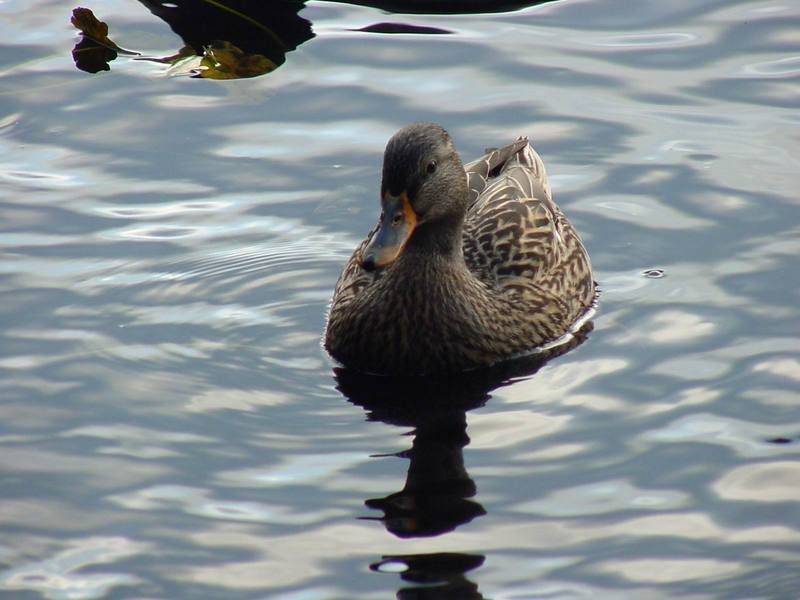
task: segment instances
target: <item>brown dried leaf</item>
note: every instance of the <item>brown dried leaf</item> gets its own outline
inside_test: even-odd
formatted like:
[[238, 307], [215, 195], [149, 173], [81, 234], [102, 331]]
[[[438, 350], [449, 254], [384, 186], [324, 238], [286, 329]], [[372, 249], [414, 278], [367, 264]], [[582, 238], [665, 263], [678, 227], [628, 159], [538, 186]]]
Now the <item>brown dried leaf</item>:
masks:
[[108, 36], [108, 25], [96, 18], [89, 8], [78, 7], [73, 10], [71, 22], [85, 37], [90, 39], [100, 45], [120, 53], [134, 55], [139, 55], [139, 53], [123, 49], [111, 40]]

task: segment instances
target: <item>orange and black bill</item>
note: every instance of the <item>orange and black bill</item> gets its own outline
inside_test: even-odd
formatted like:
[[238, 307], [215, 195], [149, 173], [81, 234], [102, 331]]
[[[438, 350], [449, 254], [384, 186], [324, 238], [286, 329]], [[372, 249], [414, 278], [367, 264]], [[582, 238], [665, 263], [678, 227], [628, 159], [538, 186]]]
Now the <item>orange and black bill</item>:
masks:
[[391, 264], [400, 255], [409, 239], [417, 223], [417, 218], [405, 191], [398, 196], [394, 196], [386, 192], [382, 199], [383, 211], [380, 226], [366, 247], [362, 259], [362, 267], [368, 271]]

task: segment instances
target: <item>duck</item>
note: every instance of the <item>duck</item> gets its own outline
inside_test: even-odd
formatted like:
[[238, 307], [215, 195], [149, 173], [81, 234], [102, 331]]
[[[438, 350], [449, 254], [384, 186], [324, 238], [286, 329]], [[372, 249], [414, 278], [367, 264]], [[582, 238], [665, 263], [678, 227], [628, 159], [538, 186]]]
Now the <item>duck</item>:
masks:
[[377, 223], [349, 257], [337, 281], [327, 315], [323, 345], [331, 357], [346, 368], [378, 375], [449, 375], [491, 366], [533, 352], [566, 337], [594, 308], [597, 293], [589, 256], [578, 234], [554, 200], [542, 159], [524, 136], [503, 147], [489, 150], [482, 156], [464, 166], [448, 132], [435, 123], [414, 123], [399, 130], [388, 142], [384, 152], [380, 193], [381, 213]]

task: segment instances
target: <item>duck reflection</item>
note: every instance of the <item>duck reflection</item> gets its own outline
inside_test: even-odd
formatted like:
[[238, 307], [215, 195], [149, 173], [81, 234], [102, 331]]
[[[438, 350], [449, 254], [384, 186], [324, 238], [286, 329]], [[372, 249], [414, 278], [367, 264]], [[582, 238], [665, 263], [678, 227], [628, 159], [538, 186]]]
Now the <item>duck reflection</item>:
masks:
[[473, 381], [476, 375], [470, 374], [462, 378], [411, 378], [372, 376], [345, 369], [335, 369], [337, 388], [353, 403], [365, 409], [370, 420], [413, 429], [413, 440], [411, 448], [395, 455], [410, 461], [405, 484], [401, 490], [385, 497], [366, 500], [367, 507], [382, 511], [384, 516], [379, 518], [390, 533], [402, 538], [432, 536], [447, 532], [486, 513], [481, 505], [469, 499], [476, 495], [476, 486], [464, 467], [463, 449], [469, 442], [466, 430], [466, 412], [483, 405], [489, 397], [489, 387]]
[[[338, 388], [349, 401], [365, 409], [368, 420], [412, 428], [412, 447], [394, 455], [410, 461], [403, 489], [384, 497], [365, 500], [368, 507], [382, 512], [383, 516], [373, 518], [383, 523], [387, 531], [400, 538], [432, 537], [449, 532], [485, 514], [485, 509], [475, 498], [477, 489], [464, 464], [463, 450], [469, 443], [466, 412], [485, 405], [494, 390], [534, 374], [551, 359], [575, 348], [585, 340], [593, 326], [590, 320], [568, 341], [546, 352], [504, 363], [495, 367], [448, 377], [393, 377], [369, 375], [342, 368], [333, 369]], [[385, 557], [372, 570], [387, 570], [379, 567], [403, 561], [409, 569], [403, 572], [403, 580], [424, 582], [440, 581], [443, 565], [463, 564], [452, 558], [467, 556], [446, 554]], [[415, 595], [397, 595], [401, 598], [482, 598], [475, 586], [463, 577], [463, 573], [482, 564], [483, 557], [479, 556], [480, 561], [458, 572], [458, 576], [444, 578], [445, 589], [452, 585], [453, 595], [420, 595], [425, 588], [414, 588]]]
[[365, 409], [370, 420], [413, 429], [413, 440], [411, 448], [395, 455], [410, 461], [405, 484], [401, 490], [386, 497], [366, 500], [367, 507], [382, 511], [384, 516], [380, 518], [389, 532], [401, 538], [437, 536], [485, 514], [484, 508], [473, 499], [477, 490], [464, 465], [463, 450], [468, 444], [466, 413], [485, 404], [493, 390], [534, 374], [549, 360], [574, 348], [585, 340], [592, 327], [590, 320], [571, 339], [548, 351], [504, 363], [491, 368], [472, 371], [449, 377], [391, 377], [365, 374], [343, 368], [334, 369], [338, 389], [353, 403]]
[[[311, 23], [298, 14], [305, 6], [305, 0], [223, 0], [212, 2], [205, 0], [139, 0], [151, 13], [167, 23], [174, 32], [182, 38], [185, 46], [171, 56], [160, 58], [139, 56], [140, 60], [179, 64], [193, 56], [202, 58], [178, 73], [221, 79], [252, 77], [270, 72], [285, 62], [286, 54], [314, 36]], [[110, 40], [107, 25], [96, 19], [89, 8], [75, 8], [71, 22], [83, 33], [72, 53], [77, 68], [92, 73], [110, 69], [109, 65], [119, 53], [136, 55], [140, 53], [124, 50]], [[463, 2], [450, 2], [438, 0], [373, 0], [344, 2], [340, 2], [376, 8], [388, 12], [412, 14], [461, 14], [511, 11], [554, 0], [518, 1], [474, 0]], [[360, 30], [373, 33], [406, 33], [433, 34], [452, 33], [445, 29], [402, 23], [376, 23]]]
[[415, 426], [413, 443], [410, 449], [397, 455], [410, 460], [406, 481], [403, 489], [383, 498], [368, 499], [365, 504], [370, 508], [382, 511], [384, 515], [381, 519], [388, 531], [401, 538], [435, 536], [452, 530], [459, 526], [485, 514], [484, 508], [477, 502], [470, 500], [476, 493], [476, 486], [464, 468], [463, 449], [470, 441], [466, 431], [466, 412], [471, 406], [439, 411], [424, 418], [410, 419], [394, 419], [389, 414], [379, 419], [397, 425]]
[[383, 556], [381, 561], [370, 565], [370, 570], [379, 571], [400, 572], [402, 580], [413, 583], [426, 585], [423, 587], [401, 588], [396, 596], [400, 600], [449, 600], [482, 600], [483, 596], [475, 583], [466, 578], [465, 573], [482, 565], [485, 559], [483, 555], [456, 553], [437, 553], [429, 554]]

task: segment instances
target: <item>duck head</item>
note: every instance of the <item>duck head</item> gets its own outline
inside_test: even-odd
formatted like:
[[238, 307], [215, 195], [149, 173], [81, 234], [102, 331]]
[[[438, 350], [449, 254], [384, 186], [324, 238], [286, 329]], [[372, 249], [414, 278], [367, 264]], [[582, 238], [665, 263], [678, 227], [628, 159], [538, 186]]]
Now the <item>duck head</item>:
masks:
[[420, 240], [437, 241], [442, 248], [450, 246], [455, 239], [460, 249], [461, 227], [467, 207], [467, 178], [461, 161], [447, 132], [440, 126], [430, 123], [416, 123], [400, 130], [389, 140], [384, 155], [381, 195], [382, 210], [379, 227], [364, 251], [361, 262], [363, 268], [369, 271], [392, 264], [410, 245]]

